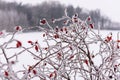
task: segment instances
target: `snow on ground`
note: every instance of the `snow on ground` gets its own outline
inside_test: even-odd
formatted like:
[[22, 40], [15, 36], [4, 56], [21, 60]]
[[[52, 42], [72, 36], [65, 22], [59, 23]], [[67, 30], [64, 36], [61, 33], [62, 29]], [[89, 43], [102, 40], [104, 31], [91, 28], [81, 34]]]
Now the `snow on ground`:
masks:
[[[17, 34], [15, 35], [15, 39], [16, 39], [22, 42], [22, 45], [27, 48], [27, 47], [31, 45], [26, 42], [30, 40], [36, 42], [34, 41], [38, 41], [41, 47], [45, 47], [46, 45], [47, 44], [43, 42], [44, 38], [43, 37], [43, 32], [33, 32], [29, 33], [23, 33]], [[19, 61], [15, 66], [14, 64], [13, 69], [16, 71], [24, 69], [23, 66], [23, 64], [26, 68], [28, 65], [31, 65], [35, 63], [36, 62], [38, 62], [33, 59], [33, 55], [32, 57], [28, 52], [25, 51], [23, 54], [18, 57], [18, 61]], [[112, 32], [113, 38], [115, 40], [117, 40], [117, 35], [119, 31], [106, 30], [102, 30], [100, 31], [100, 35], [103, 39], [104, 38]], [[19, 50], [10, 50], [6, 51], [7, 56], [11, 56], [13, 54], [18, 52], [22, 50], [20, 47]], [[3, 42], [7, 42], [9, 40], [10, 36], [6, 38], [0, 38], [0, 46]], [[97, 51], [97, 48], [99, 47], [95, 46], [97, 44], [93, 44], [94, 47], [92, 49]], [[0, 56], [0, 61], [4, 61], [3, 62], [6, 60], [2, 57], [4, 56]], [[96, 58], [98, 59], [96, 63], [96, 64], [100, 63], [99, 57]], [[38, 53], [34, 50], [31, 51], [35, 52], [36, 55]], [[10, 44], [14, 46], [16, 45], [12, 44]], [[97, 29], [95, 32], [97, 33]], [[21, 74], [20, 78], [22, 76]], [[52, 42], [51, 44], [53, 44]]]

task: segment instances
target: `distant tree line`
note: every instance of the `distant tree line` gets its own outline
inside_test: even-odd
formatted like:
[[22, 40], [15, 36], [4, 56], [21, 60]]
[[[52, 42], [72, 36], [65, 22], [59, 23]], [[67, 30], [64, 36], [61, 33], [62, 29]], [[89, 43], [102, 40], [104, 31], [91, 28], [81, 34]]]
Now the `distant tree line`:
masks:
[[[64, 16], [64, 11], [66, 7], [69, 16], [71, 17], [76, 13], [78, 13], [78, 16], [83, 20], [85, 20], [88, 16], [92, 16], [91, 17], [95, 25], [95, 28], [101, 27], [99, 28], [103, 29], [118, 29], [119, 27], [119, 23], [112, 22], [108, 17], [101, 15], [101, 14], [100, 10], [86, 11], [88, 10], [79, 7], [75, 8], [71, 5], [67, 6], [64, 5], [59, 3], [60, 2], [44, 2], [38, 5], [33, 6], [29, 4], [24, 4], [24, 5], [21, 3], [13, 2], [9, 2], [11, 3], [5, 2], [0, 0], [0, 30], [14, 31], [13, 30], [13, 28], [18, 25], [19, 25], [23, 27], [29, 27], [40, 26], [39, 22], [40, 20], [41, 19], [46, 18], [50, 24], [54, 27], [56, 27], [57, 24], [59, 26], [57, 27], [62, 27], [63, 25], [62, 21], [55, 24], [54, 25], [51, 21], [51, 19], [56, 18], [54, 19], [58, 18], [62, 18], [60, 17]], [[113, 26], [115, 27], [112, 27]]]

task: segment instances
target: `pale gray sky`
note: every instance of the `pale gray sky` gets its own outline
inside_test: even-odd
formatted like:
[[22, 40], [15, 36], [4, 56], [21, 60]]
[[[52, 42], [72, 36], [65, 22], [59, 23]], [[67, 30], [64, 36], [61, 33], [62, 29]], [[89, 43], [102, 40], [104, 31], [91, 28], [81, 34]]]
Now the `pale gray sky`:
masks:
[[120, 22], [120, 8], [119, 10], [120, 6], [120, 0], [5, 0], [11, 2], [11, 1], [22, 2], [26, 4], [27, 3], [33, 4], [34, 5], [40, 3], [44, 1], [59, 1], [63, 4], [69, 5], [70, 4], [71, 4], [76, 7], [78, 6], [83, 7], [89, 10], [100, 9], [102, 13], [106, 15], [111, 19], [114, 21]]

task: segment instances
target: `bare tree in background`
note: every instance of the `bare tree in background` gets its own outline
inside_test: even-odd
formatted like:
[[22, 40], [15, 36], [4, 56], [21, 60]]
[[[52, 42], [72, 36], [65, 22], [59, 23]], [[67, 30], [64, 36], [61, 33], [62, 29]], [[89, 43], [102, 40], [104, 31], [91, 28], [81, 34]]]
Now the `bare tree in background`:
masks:
[[[8, 11], [8, 10], [2, 10], [0, 11], [0, 28], [1, 30], [6, 30], [7, 29], [8, 31], [13, 31], [13, 28], [14, 26], [21, 25], [22, 26], [22, 25], [26, 25], [27, 26], [28, 23], [27, 24], [26, 15], [24, 15], [23, 13], [17, 13], [17, 11], [13, 10]], [[22, 25], [21, 24], [22, 24]]]

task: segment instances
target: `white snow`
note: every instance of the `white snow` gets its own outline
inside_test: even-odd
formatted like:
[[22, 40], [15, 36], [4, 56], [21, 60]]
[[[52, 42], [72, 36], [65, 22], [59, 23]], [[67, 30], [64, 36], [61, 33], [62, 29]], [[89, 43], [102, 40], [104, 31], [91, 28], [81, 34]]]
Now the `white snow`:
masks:
[[[38, 41], [41, 47], [45, 47], [46, 45], [47, 44], [43, 42], [44, 38], [43, 37], [43, 32], [34, 32], [30, 33], [23, 33], [17, 34], [15, 35], [15, 39], [21, 41], [23, 46], [27, 48], [28, 47], [31, 45], [26, 42], [30, 40], [36, 42], [34, 41]], [[26, 68], [28, 65], [32, 65], [38, 61], [36, 61], [32, 58], [34, 57], [30, 55], [30, 52], [29, 54], [26, 50], [25, 52], [18, 56], [18, 61], [20, 61], [16, 63], [13, 67], [14, 70], [17, 71], [24, 69], [23, 64]], [[115, 40], [117, 40], [117, 35], [119, 31], [115, 31], [109, 30], [111, 31], [107, 30], [101, 30], [100, 33], [100, 35], [104, 38], [112, 32], [113, 38]], [[10, 56], [21, 51], [22, 50], [24, 50], [20, 48], [16, 50], [11, 49], [13, 50], [9, 50], [5, 51], [8, 57], [9, 56]], [[0, 45], [3, 44], [3, 43], [8, 41], [11, 36], [6, 37], [8, 38], [0, 38]], [[93, 50], [91, 51], [97, 52], [98, 48], [96, 45], [96, 44], [91, 45], [94, 47], [90, 49]], [[97, 60], [95, 64], [98, 65], [101, 63], [99, 56], [97, 57], [93, 60]], [[3, 56], [0, 55], [0, 62], [5, 62], [5, 58], [4, 60]], [[38, 53], [34, 50], [30, 50], [33, 52], [36, 54]], [[12, 46], [10, 45], [15, 46], [15, 44], [12, 44], [14, 43], [16, 42], [14, 42], [11, 44], [8, 45]], [[20, 78], [22, 75], [23, 74], [20, 74]], [[37, 79], [32, 79], [35, 80], [39, 80]], [[94, 31], [97, 32], [97, 31], [98, 30]], [[51, 44], [53, 44], [52, 41]], [[79, 80], [78, 77], [77, 80]], [[1, 49], [0, 52], [1, 54]]]

